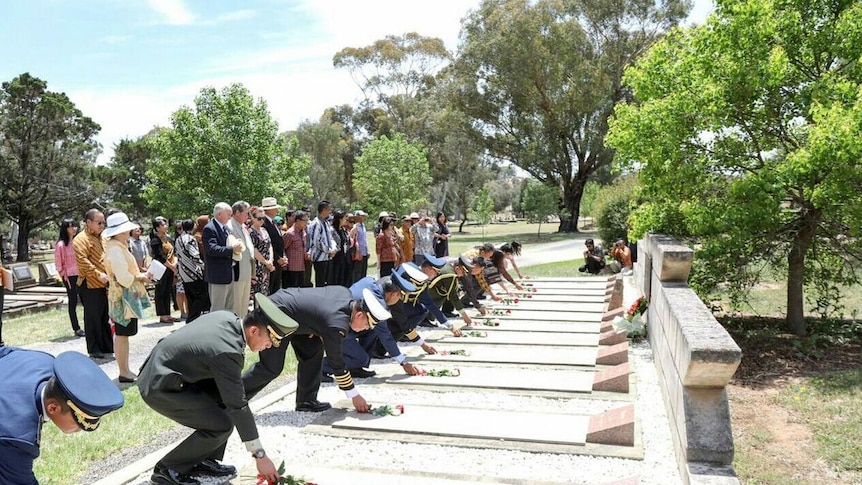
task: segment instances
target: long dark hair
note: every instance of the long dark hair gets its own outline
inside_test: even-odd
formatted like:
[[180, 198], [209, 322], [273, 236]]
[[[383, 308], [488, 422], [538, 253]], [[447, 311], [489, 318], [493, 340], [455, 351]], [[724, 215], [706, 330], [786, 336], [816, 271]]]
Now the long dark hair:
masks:
[[67, 218], [61, 222], [59, 236], [59, 240], [62, 241], [65, 246], [68, 246], [70, 243], [68, 232], [68, 228], [71, 227], [79, 228], [79, 223], [73, 219]]
[[161, 216], [156, 216], [152, 221], [152, 226], [149, 233], [150, 238], [158, 238], [159, 236], [156, 231], [158, 227], [160, 227], [163, 225], [167, 225], [168, 223], [167, 219]]

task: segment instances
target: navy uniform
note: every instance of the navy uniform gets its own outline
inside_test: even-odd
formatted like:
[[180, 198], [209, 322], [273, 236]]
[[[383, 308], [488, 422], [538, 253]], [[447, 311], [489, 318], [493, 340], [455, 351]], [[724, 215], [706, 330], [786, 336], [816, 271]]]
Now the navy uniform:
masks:
[[[227, 441], [235, 427], [246, 448], [253, 452], [262, 450], [257, 429], [241, 380], [247, 342], [243, 321], [234, 313], [222, 310], [203, 315], [158, 342], [143, 365], [138, 377], [138, 387], [145, 403], [159, 413], [196, 431], [161, 459], [156, 466], [151, 480], [156, 484], [199, 483], [187, 475], [194, 473], [223, 476], [235, 474], [235, 467], [218, 464], [223, 457]], [[296, 329], [297, 324], [284, 316], [263, 294], [256, 294], [258, 308], [246, 317], [258, 322], [265, 322], [273, 345], [278, 345], [281, 339]]]
[[[350, 331], [342, 344], [342, 349], [345, 365], [353, 374], [355, 369], [360, 369], [369, 366], [372, 355], [379, 344], [387, 354], [400, 364], [404, 364], [406, 358], [401, 352], [389, 328], [387, 320], [386, 325], [381, 322], [369, 330], [360, 332]], [[385, 300], [385, 288], [394, 288], [403, 294], [417, 291], [415, 286], [394, 273], [392, 275], [376, 280], [372, 277], [364, 277], [352, 285], [350, 289], [354, 299], [360, 299], [364, 289], [370, 289], [379, 300]], [[332, 374], [333, 370], [327, 357], [324, 361], [323, 374]], [[374, 375], [374, 372], [364, 371], [369, 375]]]
[[43, 422], [55, 419], [50, 416], [51, 403], [55, 402], [69, 409], [60, 416], [70, 413], [77, 430], [93, 431], [99, 427], [101, 417], [121, 407], [124, 403], [123, 395], [105, 373], [87, 357], [77, 352], [65, 352], [56, 357], [43, 352], [12, 347], [1, 347], [0, 352], [0, 446], [0, 483], [7, 485], [30, 485], [38, 483], [33, 471], [33, 463], [40, 453], [40, 439]]
[[[354, 308], [355, 300], [349, 289], [340, 285], [312, 288], [290, 288], [277, 291], [269, 297], [279, 309], [299, 324], [297, 331], [284, 339], [292, 346], [298, 361], [296, 397], [297, 411], [319, 412], [331, 408], [329, 404], [317, 400], [322, 374], [324, 350], [328, 359], [332, 373], [339, 387], [350, 399], [359, 395], [345, 364], [341, 345], [351, 329], [350, 323]], [[264, 350], [259, 353], [260, 360], [241, 377], [248, 397], [253, 397], [280, 374], [284, 366], [287, 345], [283, 345]], [[362, 299], [364, 311], [373, 313], [378, 320], [388, 319], [390, 315], [376, 298], [370, 292]]]

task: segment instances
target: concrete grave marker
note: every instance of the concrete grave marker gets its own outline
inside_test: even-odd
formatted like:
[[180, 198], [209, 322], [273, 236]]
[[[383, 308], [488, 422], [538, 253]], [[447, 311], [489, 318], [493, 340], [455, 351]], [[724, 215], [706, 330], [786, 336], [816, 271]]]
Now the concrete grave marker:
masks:
[[479, 329], [475, 330], [462, 331], [465, 335], [471, 332], [479, 332], [487, 336], [482, 337], [470, 336], [456, 337], [449, 332], [438, 332], [425, 340], [455, 345], [466, 343], [480, 345], [521, 345], [556, 346], [594, 347], [599, 345], [599, 334], [579, 333], [554, 333], [544, 332], [540, 333], [522, 332], [497, 332]]
[[[469, 367], [459, 366], [460, 376], [452, 377], [412, 376], [404, 374], [398, 374], [388, 378], [386, 382], [390, 384], [399, 385], [439, 386], [465, 388], [480, 388], [587, 393], [592, 391], [595, 379], [595, 373], [590, 371], [531, 369], [497, 368], [491, 367]], [[430, 370], [436, 367], [430, 364], [425, 370]], [[447, 368], [453, 368], [450, 364]]]
[[[473, 318], [473, 324], [462, 328], [462, 329], [484, 331], [525, 332], [577, 333], [599, 333], [601, 325], [599, 322], [579, 322], [547, 321], [537, 322], [532, 320], [504, 319], [499, 319], [495, 317], [485, 317], [479, 316]], [[487, 319], [499, 322], [500, 326], [486, 326], [481, 323]]]
[[[471, 344], [466, 342], [462, 344], [434, 344], [438, 354], [426, 354], [415, 348], [411, 349], [406, 353], [415, 355], [421, 352], [415, 359], [423, 366], [428, 362], [474, 362], [571, 366], [584, 366], [595, 367], [598, 347], [555, 347], [512, 345], [493, 345]], [[451, 352], [455, 350], [466, 350], [469, 355], [442, 355], [443, 351]]]

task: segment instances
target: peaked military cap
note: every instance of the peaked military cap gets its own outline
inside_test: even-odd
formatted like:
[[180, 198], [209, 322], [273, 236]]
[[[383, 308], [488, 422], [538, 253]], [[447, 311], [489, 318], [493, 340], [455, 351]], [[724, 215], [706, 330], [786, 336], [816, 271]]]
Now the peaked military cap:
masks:
[[299, 323], [285, 313], [271, 300], [266, 296], [261, 293], [255, 293], [255, 300], [258, 306], [255, 310], [257, 319], [267, 322], [267, 328], [269, 329], [271, 337], [279, 341], [293, 333], [298, 329]]
[[58, 384], [68, 399], [66, 403], [71, 409], [75, 420], [79, 427], [85, 431], [93, 431], [99, 427], [101, 417], [124, 406], [124, 398], [122, 394], [113, 382], [97, 365], [84, 355], [77, 352], [70, 351], [59, 354], [54, 361], [54, 373]]
[[412, 293], [416, 291], [416, 286], [402, 277], [397, 272], [393, 272], [390, 276], [391, 282], [401, 291], [405, 293]]
[[378, 297], [370, 288], [364, 288], [362, 291], [362, 301], [360, 306], [362, 311], [366, 312], [369, 324], [373, 329], [377, 322], [387, 320], [391, 318], [391, 314], [387, 309], [386, 305], [382, 298]]
[[473, 265], [473, 263], [470, 259], [463, 255], [462, 255], [456, 260], [457, 264], [458, 264], [462, 266], [468, 270], [472, 269]]
[[438, 258], [431, 254], [426, 251], [423, 255], [425, 262], [436, 268], [442, 268], [446, 264], [446, 260], [442, 258]]
[[400, 265], [397, 271], [399, 271], [399, 275], [405, 278], [413, 284], [418, 286], [423, 284], [428, 280], [428, 276], [422, 272], [420, 268], [411, 262], [407, 262]]

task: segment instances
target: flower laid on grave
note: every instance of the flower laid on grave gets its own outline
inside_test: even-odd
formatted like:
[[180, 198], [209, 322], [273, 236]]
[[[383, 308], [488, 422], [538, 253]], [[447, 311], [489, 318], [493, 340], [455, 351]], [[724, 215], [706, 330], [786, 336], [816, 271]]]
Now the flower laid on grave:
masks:
[[386, 405], [371, 408], [369, 411], [372, 415], [379, 416], [388, 416], [386, 415], [397, 416], [404, 414], [404, 409], [403, 405], [399, 404], [394, 406]]
[[439, 353], [439, 354], [444, 356], [448, 355], [457, 356], [469, 356], [470, 354], [467, 350], [459, 349], [458, 350], [454, 350], [450, 351], [444, 350], [440, 352]]
[[501, 322], [492, 319], [490, 318], [486, 318], [481, 321], [481, 325], [485, 326], [494, 327], [499, 326]]
[[462, 332], [460, 337], [462, 338], [467, 337], [474, 337], [483, 338], [487, 337], [487, 332], [473, 331], [465, 331], [467, 332]]
[[502, 299], [502, 303], [507, 304], [515, 304], [519, 303], [519, 298], [505, 297]]
[[284, 475], [286, 469], [284, 460], [277, 469], [279, 475], [282, 477], [275, 481], [269, 480], [261, 474], [257, 475], [256, 485], [316, 485], [315, 483], [307, 481], [306, 479], [289, 475]]
[[511, 309], [510, 309], [495, 308], [491, 310], [491, 314], [494, 315], [504, 315], [511, 314]]
[[452, 369], [453, 370], [443, 368], [445, 369], [432, 369], [427, 371], [423, 371], [422, 375], [426, 375], [432, 377], [456, 377], [460, 376], [460, 369], [456, 368]]

